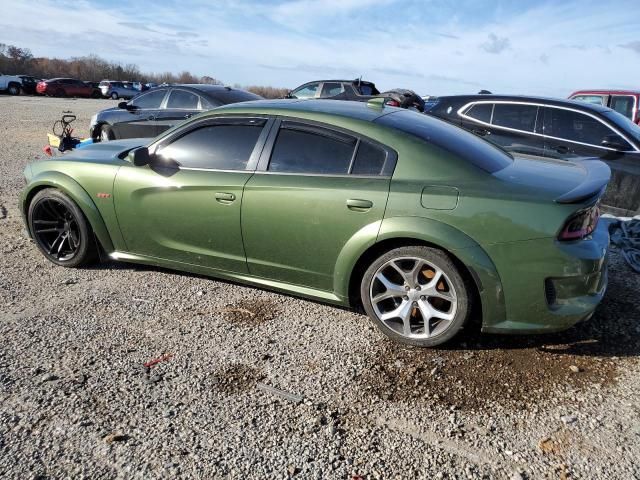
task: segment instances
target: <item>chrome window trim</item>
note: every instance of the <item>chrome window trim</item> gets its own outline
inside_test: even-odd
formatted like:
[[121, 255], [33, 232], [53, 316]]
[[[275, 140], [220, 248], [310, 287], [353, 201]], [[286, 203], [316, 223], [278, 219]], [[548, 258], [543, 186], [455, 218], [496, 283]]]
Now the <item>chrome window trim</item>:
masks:
[[[166, 97], [165, 106], [163, 109], [168, 110], [186, 111], [201, 110], [201, 103], [202, 97], [194, 92], [185, 89], [179, 88], [174, 88], [169, 91], [169, 93]], [[168, 103], [171, 96], [175, 91], [180, 91], [190, 93], [198, 98], [198, 104], [195, 109], [189, 108], [182, 108], [168, 107]]]
[[351, 174], [347, 173], [345, 174], [311, 173], [305, 173], [269, 171], [257, 170], [253, 173], [258, 174], [276, 175], [295, 176], [318, 177], [345, 178], [350, 178], [373, 179], [391, 179], [393, 175], [371, 175]]
[[245, 169], [236, 170], [230, 169], [217, 169], [213, 168], [193, 167], [185, 167], [179, 166], [177, 167], [179, 170], [194, 171], [216, 172], [223, 173], [242, 173], [253, 174], [255, 170]]
[[626, 150], [623, 152], [640, 152], [640, 151], [630, 139], [616, 128], [606, 123], [596, 116], [590, 113], [581, 110], [568, 107], [552, 105], [534, 102], [520, 101], [494, 100], [481, 100], [469, 102], [461, 107], [457, 112], [458, 116], [473, 122], [486, 126], [513, 132], [531, 135], [568, 142], [609, 151], [620, 152], [615, 149], [586, 143], [548, 135], [495, 125], [475, 119], [463, 113], [465, 111], [473, 105], [478, 104], [505, 104], [528, 105], [546, 108], [552, 108], [570, 111], [588, 116], [592, 118], [622, 137], [634, 150]]

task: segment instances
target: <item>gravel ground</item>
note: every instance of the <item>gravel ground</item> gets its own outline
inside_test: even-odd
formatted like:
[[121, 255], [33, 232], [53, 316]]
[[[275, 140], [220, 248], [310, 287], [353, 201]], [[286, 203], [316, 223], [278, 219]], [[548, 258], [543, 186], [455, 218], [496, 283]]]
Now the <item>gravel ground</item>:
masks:
[[481, 336], [470, 331], [446, 349], [422, 350], [402, 348], [384, 339], [363, 315], [260, 290], [164, 270], [111, 263], [79, 271], [50, 265], [21, 234], [22, 227], [16, 203], [23, 184], [22, 169], [39, 155], [51, 125], [64, 109], [78, 114], [77, 134], [87, 135], [90, 115], [115, 102], [2, 96], [0, 108], [0, 478], [149, 478], [166, 477], [233, 478], [396, 478], [619, 479], [640, 478], [640, 341], [640, 275], [633, 274], [615, 250], [611, 253], [610, 286], [605, 300], [592, 319], [560, 335], [528, 337]]

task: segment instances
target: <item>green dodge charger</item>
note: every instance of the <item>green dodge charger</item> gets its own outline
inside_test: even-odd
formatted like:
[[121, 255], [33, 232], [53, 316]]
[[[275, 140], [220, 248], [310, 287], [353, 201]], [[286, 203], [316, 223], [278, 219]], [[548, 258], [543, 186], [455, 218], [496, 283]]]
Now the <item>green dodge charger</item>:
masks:
[[353, 308], [362, 307], [382, 332], [396, 341], [419, 346], [435, 346], [452, 338], [472, 318], [480, 319], [484, 332], [529, 333], [559, 331], [589, 317], [602, 299], [607, 285], [606, 262], [609, 238], [605, 225], [599, 222], [598, 202], [610, 178], [609, 167], [599, 161], [572, 162], [516, 158], [470, 133], [435, 118], [379, 104], [320, 100], [253, 101], [226, 106], [197, 116], [152, 140], [129, 140], [100, 143], [54, 159], [33, 163], [25, 169], [27, 185], [19, 202], [29, 234], [46, 258], [58, 265], [77, 268], [97, 260], [99, 251], [116, 260], [154, 265], [226, 279]]

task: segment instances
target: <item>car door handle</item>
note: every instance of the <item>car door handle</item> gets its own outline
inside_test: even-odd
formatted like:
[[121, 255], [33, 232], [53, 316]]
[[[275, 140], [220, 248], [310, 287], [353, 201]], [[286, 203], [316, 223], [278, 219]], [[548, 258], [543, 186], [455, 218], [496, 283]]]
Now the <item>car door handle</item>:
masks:
[[566, 154], [570, 152], [569, 147], [563, 145], [559, 145], [559, 146], [554, 147], [555, 151], [561, 154]]
[[184, 118], [188, 119], [189, 118], [193, 116], [193, 113], [188, 113], [184, 115]]
[[368, 200], [358, 199], [347, 199], [346, 204], [347, 208], [353, 211], [358, 211], [362, 212], [371, 209], [374, 203]]
[[216, 192], [215, 195], [216, 200], [220, 203], [227, 204], [229, 204], [233, 202], [236, 198], [235, 194], [231, 193], [223, 192]]
[[485, 129], [473, 129], [472, 132], [477, 135], [482, 136], [490, 135], [491, 132]]

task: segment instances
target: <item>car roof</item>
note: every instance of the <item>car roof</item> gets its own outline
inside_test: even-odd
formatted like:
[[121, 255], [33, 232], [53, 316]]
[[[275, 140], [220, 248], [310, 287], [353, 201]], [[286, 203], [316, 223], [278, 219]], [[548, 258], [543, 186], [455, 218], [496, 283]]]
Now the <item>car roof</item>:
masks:
[[397, 111], [401, 111], [402, 109], [386, 106], [382, 107], [378, 106], [372, 107], [366, 102], [347, 101], [324, 99], [282, 99], [278, 100], [258, 100], [226, 105], [218, 108], [211, 112], [218, 113], [222, 111], [226, 111], [231, 113], [235, 110], [245, 110], [241, 113], [272, 114], [277, 114], [278, 112], [297, 113], [316, 113], [332, 115], [344, 117], [371, 122], [380, 117]]
[[640, 95], [640, 90], [631, 90], [609, 89], [584, 89], [573, 92], [570, 96], [588, 94], [593, 94], [616, 95], [629, 95], [636, 96]]
[[443, 96], [438, 97], [438, 101], [447, 100], [452, 100], [462, 104], [478, 101], [491, 101], [516, 102], [535, 103], [553, 106], [565, 107], [569, 107], [573, 109], [602, 113], [611, 110], [608, 108], [600, 105], [592, 104], [580, 101], [559, 99], [546, 97], [511, 95], [479, 94], [465, 95]]
[[366, 81], [367, 80], [349, 79], [323, 79], [319, 80], [314, 80], [306, 82], [300, 85], [305, 85], [310, 83], [329, 82], [337, 82], [352, 83], [356, 83], [361, 82], [359, 83], [365, 84], [374, 85], [374, 82]]

